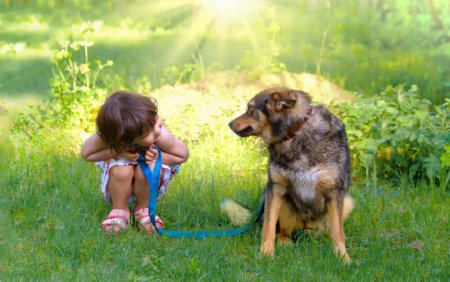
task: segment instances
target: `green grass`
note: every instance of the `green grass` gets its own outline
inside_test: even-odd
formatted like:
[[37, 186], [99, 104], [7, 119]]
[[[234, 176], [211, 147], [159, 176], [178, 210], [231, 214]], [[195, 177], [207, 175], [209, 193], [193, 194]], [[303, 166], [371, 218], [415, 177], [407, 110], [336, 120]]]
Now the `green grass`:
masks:
[[[255, 227], [243, 235], [233, 238], [211, 238], [200, 240], [187, 239], [151, 238], [133, 228], [117, 236], [109, 237], [101, 231], [100, 224], [111, 207], [103, 201], [99, 188], [99, 174], [94, 165], [81, 160], [77, 154], [76, 140], [55, 135], [53, 141], [45, 140], [42, 144], [14, 149], [11, 143], [5, 143], [1, 148], [2, 213], [1, 238], [2, 257], [0, 267], [4, 280], [141, 280], [152, 279], [170, 281], [224, 280], [251, 281], [295, 281], [300, 280], [327, 281], [366, 281], [387, 280], [391, 281], [420, 280], [447, 281], [450, 274], [447, 267], [449, 250], [448, 235], [449, 194], [445, 189], [421, 184], [414, 186], [389, 182], [375, 186], [368, 181], [351, 186], [351, 194], [355, 199], [356, 207], [345, 225], [348, 250], [353, 260], [350, 266], [343, 265], [333, 254], [330, 239], [324, 234], [314, 237], [299, 232], [296, 242], [291, 246], [277, 246], [274, 259], [259, 255], [260, 227]], [[265, 157], [259, 153], [251, 139], [239, 140], [223, 127], [222, 139], [207, 137], [199, 144], [191, 144], [191, 159], [182, 167], [182, 171], [171, 184], [167, 197], [159, 204], [158, 211], [165, 221], [168, 229], [192, 230], [226, 228], [232, 227], [226, 217], [219, 212], [219, 202], [226, 198], [231, 198], [256, 212], [266, 176], [263, 167]], [[59, 140], [51, 149], [48, 142]], [[62, 149], [70, 143], [71, 150]]]

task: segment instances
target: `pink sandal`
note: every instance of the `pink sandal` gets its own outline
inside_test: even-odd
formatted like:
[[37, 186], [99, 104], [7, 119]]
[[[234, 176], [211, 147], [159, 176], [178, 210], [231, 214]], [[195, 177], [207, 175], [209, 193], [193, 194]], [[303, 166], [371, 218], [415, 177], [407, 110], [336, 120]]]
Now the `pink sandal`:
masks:
[[106, 219], [101, 223], [102, 227], [102, 229], [108, 233], [109, 234], [115, 234], [120, 233], [118, 232], [127, 228], [130, 220], [130, 213], [128, 210], [120, 209], [112, 209], [108, 215], [107, 219]]
[[[151, 222], [148, 212], [148, 208], [139, 208], [134, 210], [134, 214], [136, 223], [138, 228], [143, 229], [149, 234], [153, 233], [156, 230]], [[156, 215], [155, 218], [156, 224], [158, 228], [162, 228], [164, 227], [164, 223], [159, 216]]]

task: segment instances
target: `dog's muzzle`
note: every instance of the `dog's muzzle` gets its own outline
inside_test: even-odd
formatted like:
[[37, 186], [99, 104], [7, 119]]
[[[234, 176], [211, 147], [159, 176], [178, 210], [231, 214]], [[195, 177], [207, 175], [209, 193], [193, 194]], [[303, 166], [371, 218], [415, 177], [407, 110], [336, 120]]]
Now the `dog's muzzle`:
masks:
[[253, 130], [254, 130], [252, 126], [248, 126], [245, 128], [241, 130], [237, 130], [234, 126], [233, 122], [231, 122], [228, 124], [232, 131], [236, 134], [241, 137], [247, 137], [251, 135], [252, 135]]

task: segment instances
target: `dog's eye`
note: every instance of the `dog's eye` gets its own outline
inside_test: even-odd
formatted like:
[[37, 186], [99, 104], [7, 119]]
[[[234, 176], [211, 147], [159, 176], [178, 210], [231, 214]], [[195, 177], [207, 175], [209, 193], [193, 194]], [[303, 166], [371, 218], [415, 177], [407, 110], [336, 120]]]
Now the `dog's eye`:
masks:
[[258, 111], [254, 108], [248, 108], [247, 113], [250, 116], [254, 117], [256, 119], [260, 118], [259, 117]]

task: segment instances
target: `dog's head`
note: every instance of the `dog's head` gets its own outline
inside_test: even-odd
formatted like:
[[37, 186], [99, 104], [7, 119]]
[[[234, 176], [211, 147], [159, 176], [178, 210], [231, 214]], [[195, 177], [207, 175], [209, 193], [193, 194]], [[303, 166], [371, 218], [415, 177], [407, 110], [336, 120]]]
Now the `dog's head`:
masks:
[[297, 90], [293, 90], [282, 87], [277, 87], [264, 90], [256, 95], [247, 103], [247, 111], [229, 123], [230, 128], [238, 135], [242, 137], [254, 136], [258, 136], [262, 137], [265, 143], [270, 144], [276, 139], [283, 135], [295, 124], [306, 116], [307, 110], [310, 106], [311, 98], [304, 92]]

